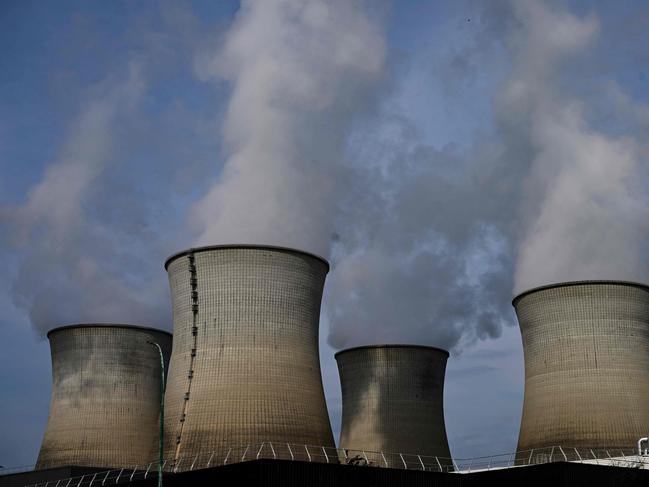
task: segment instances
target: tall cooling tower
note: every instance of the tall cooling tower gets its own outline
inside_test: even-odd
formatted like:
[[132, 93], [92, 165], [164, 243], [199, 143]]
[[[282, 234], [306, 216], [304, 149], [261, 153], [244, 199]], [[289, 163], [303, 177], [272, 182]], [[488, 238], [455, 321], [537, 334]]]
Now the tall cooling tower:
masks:
[[[450, 458], [443, 411], [443, 395], [445, 372], [448, 352], [438, 348], [410, 345], [381, 345], [359, 347], [341, 351], [336, 354], [342, 389], [342, 426], [339, 447], [343, 449], [412, 454]], [[396, 456], [387, 456], [387, 464], [395, 463]], [[395, 466], [400, 466], [401, 459], [397, 459]], [[382, 458], [374, 461], [385, 462]]]
[[563, 283], [534, 289], [519, 295], [513, 301], [521, 330], [525, 361], [525, 395], [518, 446], [519, 450], [556, 446], [591, 448], [632, 448], [640, 437], [648, 436], [649, 430], [649, 287], [633, 283], [609, 281], [585, 281]]
[[48, 333], [51, 348], [53, 381], [49, 417], [36, 468], [41, 469], [73, 465], [78, 466], [117, 467], [139, 465], [152, 461], [155, 457], [151, 449], [158, 435], [160, 404], [160, 361], [158, 349], [148, 342], [160, 344], [167, 363], [171, 351], [172, 339], [171, 334], [155, 329], [125, 325], [102, 325], [84, 324], [57, 328]]
[[334, 446], [324, 395], [319, 362], [318, 331], [321, 300], [325, 277], [330, 267], [325, 260], [302, 251], [265, 246], [229, 245], [194, 249], [171, 256], [165, 264], [169, 275], [173, 307], [174, 343], [166, 399], [167, 456], [178, 459], [266, 442]]

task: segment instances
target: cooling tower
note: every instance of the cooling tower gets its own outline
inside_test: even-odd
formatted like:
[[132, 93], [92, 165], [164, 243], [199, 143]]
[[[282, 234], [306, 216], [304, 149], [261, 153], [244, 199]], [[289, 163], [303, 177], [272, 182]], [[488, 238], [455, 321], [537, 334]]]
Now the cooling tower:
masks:
[[540, 447], [561, 446], [591, 448], [632, 448], [640, 437], [647, 436], [649, 429], [649, 287], [633, 283], [609, 281], [584, 281], [563, 283], [533, 289], [517, 296], [513, 302], [521, 329], [525, 363], [525, 394], [518, 449], [527, 450]]
[[[336, 354], [342, 388], [342, 426], [339, 447], [343, 449], [412, 454], [450, 458], [443, 411], [443, 393], [445, 372], [448, 352], [437, 348], [411, 345], [382, 345], [353, 348], [341, 351]], [[386, 455], [387, 463], [394, 463], [395, 456]]]
[[170, 334], [156, 329], [125, 325], [102, 325], [84, 324], [57, 328], [48, 333], [51, 348], [53, 381], [49, 417], [36, 468], [41, 469], [68, 466], [116, 467], [140, 465], [153, 460], [151, 448], [157, 438], [160, 406], [160, 361], [158, 349], [147, 342], [152, 341], [160, 344], [167, 363], [173, 341]]
[[325, 260], [302, 251], [265, 246], [229, 245], [192, 249], [170, 257], [165, 265], [169, 275], [173, 307], [174, 341], [166, 399], [167, 456], [176, 459], [265, 442], [334, 446], [323, 390], [319, 361], [318, 334], [320, 307], [324, 282], [329, 266]]

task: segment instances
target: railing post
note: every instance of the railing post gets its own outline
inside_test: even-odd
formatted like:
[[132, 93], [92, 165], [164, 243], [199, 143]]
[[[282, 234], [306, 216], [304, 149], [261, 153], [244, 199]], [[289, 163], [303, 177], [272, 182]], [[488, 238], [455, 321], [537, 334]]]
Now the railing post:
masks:
[[580, 462], [582, 462], [582, 459], [580, 454], [579, 453], [577, 448], [574, 448], [576, 454], [579, 459]]
[[472, 458], [471, 457], [470, 462], [468, 467], [468, 471], [470, 474], [471, 470], [471, 467], [474, 459]]
[[190, 467], [190, 471], [192, 471], [197, 460], [200, 454], [197, 454], [192, 463]]
[[366, 463], [369, 467], [369, 463], [370, 463], [365, 451], [363, 450], [362, 452], [364, 457], [366, 461]]
[[136, 465], [131, 475], [130, 476], [129, 481], [132, 481], [133, 479], [133, 477], [137, 469], [137, 465]]
[[308, 448], [306, 444], [304, 446], [308, 456], [309, 460], [310, 463], [312, 461], [310, 453], [308, 450]]
[[92, 485], [96, 477], [97, 473], [96, 472], [93, 476], [89, 485], [89, 487], [92, 487]]
[[626, 467], [629, 467], [631, 462], [627, 459], [627, 458], [623, 453], [622, 460], [620, 460], [626, 464]]
[[512, 457], [514, 454], [515, 453], [510, 453], [510, 454], [507, 461], [507, 467], [512, 466]]
[[417, 456], [422, 467], [422, 471], [425, 471], [426, 469], [424, 464], [422, 460], [420, 455], [417, 455]]
[[439, 467], [441, 473], [442, 471], [443, 473], [443, 469], [438, 457], [437, 456], [435, 457]]
[[528, 460], [528, 465], [532, 464], [531, 463], [532, 458], [534, 450], [535, 449], [531, 449], [530, 452], [530, 454]]
[[70, 487], [69, 486], [72, 480], [72, 476], [71, 478], [69, 478], [67, 483], [66, 486], [66, 487]]
[[250, 445], [247, 445], [242, 456], [241, 461], [242, 462], [243, 462], [247, 453], [249, 449]]
[[224, 460], [223, 465], [227, 464], [228, 459], [231, 452], [231, 448], [229, 449], [228, 450], [228, 451]]
[[597, 458], [595, 454], [591, 448], [590, 450], [591, 454], [592, 454], [594, 459], [595, 459], [597, 465], [599, 465], [598, 459]]
[[256, 455], [256, 459], [259, 459], [259, 455], [260, 455], [262, 450], [264, 446], [264, 442], [262, 442], [260, 447]]
[[404, 467], [404, 469], [408, 470], [407, 469], [407, 465], [402, 454], [400, 452], [399, 455], [403, 463]]
[[273, 455], [273, 459], [274, 459], [278, 458], [276, 457], [276, 453], [272, 444], [272, 442], [269, 442], [269, 445], [271, 449], [271, 451]]
[[77, 483], [77, 487], [79, 487], [81, 484], [85, 476], [86, 475], [83, 475], [80, 480], [78, 484]]
[[57, 482], [55, 486], [56, 487], [58, 487], [61, 480], [57, 481]]
[[324, 446], [322, 446], [322, 448], [326, 461], [326, 463], [329, 463], [329, 458], [327, 454]]
[[554, 462], [553, 461], [553, 454], [555, 447], [553, 446], [551, 450], [550, 457], [550, 463]]
[[294, 455], [291, 448], [289, 443], [287, 443], [287, 445], [289, 452], [291, 456], [291, 460], [294, 460]]
[[386, 469], [388, 466], [388, 464], [385, 456], [383, 452], [381, 450], [381, 456], [385, 464]]
[[103, 486], [108, 477], [110, 473], [110, 469], [109, 471], [107, 471], [105, 476], [102, 482], [102, 486]]
[[210, 468], [209, 467], [214, 456], [215, 452], [212, 452], [211, 455], [208, 460], [207, 465], [206, 463], [206, 468]]
[[120, 471], [120, 472], [115, 482], [116, 485], [118, 483], [122, 473], [124, 469], [122, 468]]
[[184, 458], [182, 457], [180, 457], [178, 463], [174, 465], [174, 473], [178, 472]]
[[564, 458], [564, 461], [567, 461], [567, 456], [566, 456], [564, 451], [562, 447], [560, 446], [559, 445], [559, 449], [562, 454]]

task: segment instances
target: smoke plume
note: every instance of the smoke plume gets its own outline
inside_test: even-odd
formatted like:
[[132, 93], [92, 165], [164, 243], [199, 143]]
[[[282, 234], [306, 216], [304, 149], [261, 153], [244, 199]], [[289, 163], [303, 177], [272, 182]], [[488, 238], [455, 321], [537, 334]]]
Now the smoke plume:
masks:
[[580, 18], [550, 9], [542, 4], [534, 2], [515, 2], [515, 14], [527, 28], [512, 40], [521, 43], [514, 49], [515, 69], [500, 94], [503, 116], [508, 126], [521, 125], [530, 148], [530, 167], [524, 183], [526, 190], [521, 218], [525, 230], [519, 243], [515, 279], [516, 292], [536, 286], [567, 280], [600, 279], [647, 280], [646, 238], [649, 233], [649, 202], [646, 181], [646, 146], [632, 134], [608, 135], [589, 121], [586, 103], [574, 94], [562, 92], [560, 73], [569, 63], [594, 44], [599, 28], [598, 20], [591, 16]]
[[197, 63], [197, 73], [204, 78], [225, 79], [231, 83], [232, 91], [224, 123], [223, 138], [227, 154], [227, 160], [218, 181], [195, 206], [192, 212], [192, 220], [199, 233], [198, 244], [233, 243], [258, 243], [293, 246], [323, 255], [329, 255], [336, 199], [341, 190], [344, 150], [348, 133], [356, 116], [363, 111], [382, 76], [384, 60], [384, 42], [379, 21], [370, 17], [362, 2], [310, 0], [270, 0], [261, 2], [245, 1], [227, 35], [223, 49], [214, 56], [202, 56]]
[[[262, 243], [297, 247], [331, 257], [333, 268], [328, 280], [325, 308], [330, 344], [337, 348], [375, 342], [416, 342], [457, 349], [480, 339], [498, 337], [505, 323], [513, 323], [510, 301], [513, 292], [553, 281], [592, 278], [642, 279], [647, 270], [640, 257], [647, 226], [646, 190], [637, 183], [643, 148], [633, 135], [611, 135], [589, 120], [588, 98], [578, 90], [580, 72], [570, 72], [569, 66], [590, 53], [599, 36], [599, 20], [592, 15], [578, 16], [545, 1], [495, 2], [479, 7], [479, 30], [461, 52], [454, 52], [437, 77], [446, 77], [449, 88], [489, 70], [489, 62], [503, 56], [507, 61], [493, 64], [507, 69], [492, 91], [494, 131], [465, 148], [431, 146], [393, 101], [400, 96], [398, 85], [381, 83], [386, 63], [397, 67], [396, 52], [387, 52], [380, 22], [359, 2], [245, 2], [216, 56], [202, 56], [197, 63], [197, 73], [204, 79], [226, 80], [233, 86], [222, 132], [227, 159], [218, 181], [192, 209], [192, 221], [199, 234], [198, 243]], [[378, 107], [374, 118], [359, 118], [373, 102]], [[384, 102], [374, 96], [383, 87]], [[395, 78], [405, 74], [394, 68]]]
[[138, 240], [151, 237], [132, 222], [137, 219], [137, 205], [132, 207], [127, 195], [107, 184], [106, 170], [114, 162], [116, 141], [121, 133], [118, 126], [132, 115], [144, 91], [144, 82], [139, 65], [132, 63], [122, 78], [111, 77], [98, 84], [92, 91], [69, 130], [69, 135], [57, 160], [47, 166], [41, 179], [30, 190], [23, 205], [0, 207], [0, 214], [9, 244], [19, 251], [11, 291], [14, 303], [25, 311], [40, 334], [56, 326], [84, 322], [92, 323], [111, 322], [162, 324], [167, 313], [157, 305], [135, 256]]
[[[588, 99], [578, 88], [587, 71], [570, 72], [570, 65], [587, 56], [598, 39], [599, 21], [594, 15], [576, 16], [545, 1], [496, 2], [482, 7], [481, 29], [464, 52], [455, 53], [454, 64], [467, 67], [467, 77], [475, 76], [472, 66], [485, 71], [495, 52], [505, 53], [509, 68], [493, 92], [495, 133], [479, 139], [467, 149], [427, 147], [402, 118], [366, 134], [379, 149], [367, 151], [370, 140], [362, 140], [362, 154], [371, 156], [355, 166], [357, 184], [347, 203], [330, 279], [328, 315], [331, 325], [330, 342], [335, 348], [382, 341], [426, 343], [458, 350], [475, 340], [498, 336], [504, 324], [513, 323], [510, 302], [512, 294], [530, 287], [564, 280], [597, 279], [647, 280], [646, 242], [649, 231], [646, 178], [646, 147], [632, 130], [613, 136], [589, 119]], [[643, 111], [625, 96], [606, 100], [598, 93], [599, 102], [633, 105], [619, 125], [629, 128]]]
[[[388, 48], [389, 11], [373, 2], [338, 0], [246, 0], [216, 48], [204, 45], [192, 56], [199, 41], [191, 35], [178, 58], [195, 58], [194, 74], [200, 81], [231, 89], [220, 132], [207, 122], [174, 138], [173, 132], [201, 115], [181, 105], [167, 119], [183, 116], [184, 124], [170, 123], [156, 143], [179, 155], [163, 169], [169, 179], [182, 179], [185, 195], [166, 184], [155, 197], [156, 211], [164, 216], [175, 246], [159, 250], [160, 222], [151, 222], [146, 196], [122, 191], [114, 180], [129, 124], [143, 97], [143, 77], [138, 68], [102, 81], [84, 101], [61, 152], [30, 191], [24, 204], [1, 208], [3, 228], [14, 249], [11, 296], [41, 331], [65, 322], [118, 321], [160, 323], [168, 315], [163, 274], [150, 279], [165, 254], [192, 244], [247, 243], [283, 245], [318, 253], [332, 260], [324, 308], [331, 345], [338, 348], [375, 342], [415, 342], [459, 350], [474, 341], [499, 336], [504, 325], [514, 323], [510, 303], [513, 292], [556, 281], [582, 279], [647, 280], [646, 254], [649, 231], [647, 180], [649, 109], [611, 79], [597, 85], [595, 59], [602, 42], [602, 20], [591, 14], [577, 15], [554, 3], [535, 0], [472, 3], [472, 23], [460, 14], [465, 31], [459, 43], [439, 42], [440, 31], [427, 30], [428, 41], [410, 58]], [[486, 118], [484, 133], [461, 135], [464, 144], [435, 144], [398, 100], [405, 99], [410, 70], [426, 68], [428, 50], [436, 50], [437, 61], [420, 84], [438, 91], [435, 105], [422, 107], [442, 127], [450, 119]], [[205, 181], [204, 169], [220, 166], [213, 143], [188, 142], [205, 136], [220, 140], [224, 163], [212, 181]], [[172, 230], [187, 211], [192, 235]], [[174, 34], [201, 25], [192, 15]], [[486, 100], [485, 109], [476, 116], [473, 100]], [[157, 49], [164, 36], [146, 36]], [[141, 167], [140, 177], [156, 170]], [[164, 65], [165, 49], [155, 62]]]

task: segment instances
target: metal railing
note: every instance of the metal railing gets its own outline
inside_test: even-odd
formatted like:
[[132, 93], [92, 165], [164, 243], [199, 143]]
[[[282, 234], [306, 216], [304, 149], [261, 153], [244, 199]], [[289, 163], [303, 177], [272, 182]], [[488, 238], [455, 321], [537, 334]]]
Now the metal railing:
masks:
[[[163, 462], [163, 473], [184, 472], [261, 459], [270, 459], [322, 463], [343, 464], [347, 465], [447, 472], [453, 472], [456, 468], [452, 459], [411, 454], [380, 452], [365, 450], [355, 450], [318, 446], [271, 442], [238, 446], [176, 459], [168, 459]], [[28, 487], [99, 487], [150, 478], [157, 478], [158, 460], [147, 464], [113, 469], [81, 476], [32, 484]]]
[[[574, 462], [634, 468], [649, 468], [649, 456], [639, 456], [635, 449], [595, 449], [573, 448], [557, 446], [475, 458], [459, 459], [412, 454], [381, 452], [273, 442], [238, 446], [176, 459], [166, 459], [163, 464], [163, 473], [178, 473], [261, 459], [269, 459], [339, 464], [363, 467], [390, 468], [436, 472], [448, 472], [462, 474], [479, 471], [528, 466], [557, 462]], [[144, 465], [123, 467], [81, 476], [33, 484], [25, 487], [100, 487], [149, 478], [157, 478], [158, 460]]]
[[624, 449], [595, 449], [554, 446], [510, 453], [467, 459], [456, 459], [455, 462], [460, 473], [467, 473], [475, 471], [517, 467], [557, 462], [570, 462], [636, 468], [649, 468], [649, 456], [639, 456], [634, 448]]

